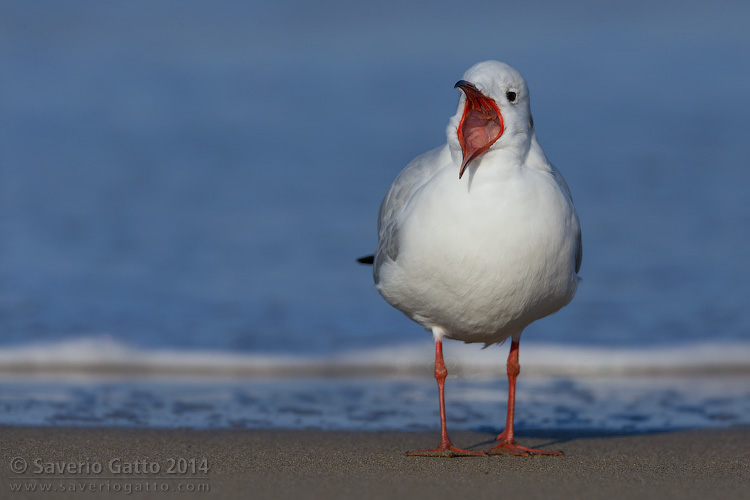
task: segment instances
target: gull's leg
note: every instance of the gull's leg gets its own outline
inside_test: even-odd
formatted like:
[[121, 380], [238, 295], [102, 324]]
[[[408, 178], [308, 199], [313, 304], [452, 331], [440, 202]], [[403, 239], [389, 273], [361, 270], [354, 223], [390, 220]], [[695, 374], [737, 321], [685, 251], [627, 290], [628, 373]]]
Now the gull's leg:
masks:
[[529, 455], [563, 455], [561, 451], [546, 450], [530, 448], [523, 446], [517, 444], [514, 439], [514, 421], [515, 399], [515, 389], [517, 376], [520, 372], [520, 367], [518, 359], [518, 352], [519, 344], [516, 340], [512, 341], [509, 356], [507, 362], [507, 369], [509, 384], [508, 406], [507, 411], [506, 426], [504, 431], [495, 438], [499, 443], [494, 447], [485, 452], [492, 455], [509, 454], [522, 456]]
[[483, 452], [460, 449], [453, 446], [447, 434], [444, 390], [445, 380], [447, 376], [447, 370], [444, 363], [442, 351], [442, 340], [436, 339], [435, 343], [436, 349], [435, 370], [434, 374], [438, 384], [441, 426], [441, 441], [438, 448], [430, 450], [409, 451], [406, 456], [454, 457], [465, 456], [485, 456]]

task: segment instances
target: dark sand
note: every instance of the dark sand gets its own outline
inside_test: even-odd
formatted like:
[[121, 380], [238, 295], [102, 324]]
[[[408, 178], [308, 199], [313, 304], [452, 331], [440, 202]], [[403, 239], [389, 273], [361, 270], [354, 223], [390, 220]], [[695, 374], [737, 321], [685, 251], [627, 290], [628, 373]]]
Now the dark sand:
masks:
[[[564, 457], [409, 458], [403, 455], [405, 450], [431, 447], [437, 443], [437, 433], [373, 433], [294, 431], [221, 431], [0, 427], [0, 498], [418, 498], [551, 498], [676, 499], [703, 498], [750, 499], [750, 429], [707, 430], [613, 436], [587, 434], [583, 432], [562, 432], [519, 437], [521, 443], [565, 450]], [[487, 433], [458, 432], [452, 437], [457, 446], [487, 448], [494, 436]], [[156, 463], [161, 470], [156, 474], [112, 473], [109, 464], [114, 459], [116, 464]], [[46, 468], [50, 462], [75, 462], [74, 471], [35, 473], [35, 458]], [[169, 474], [170, 459], [187, 459], [187, 472]], [[210, 471], [192, 473], [189, 460], [195, 458], [197, 467], [205, 456]], [[57, 492], [29, 493], [25, 489], [50, 484]], [[27, 464], [27, 471], [18, 475], [10, 466], [19, 467], [18, 457]], [[85, 470], [99, 462], [104, 470], [98, 474]], [[211, 492], [185, 491], [200, 488], [207, 484]], [[22, 492], [11, 492], [11, 486], [21, 484]], [[153, 488], [168, 488], [174, 492], [153, 492]], [[59, 491], [85, 487], [87, 491]]]

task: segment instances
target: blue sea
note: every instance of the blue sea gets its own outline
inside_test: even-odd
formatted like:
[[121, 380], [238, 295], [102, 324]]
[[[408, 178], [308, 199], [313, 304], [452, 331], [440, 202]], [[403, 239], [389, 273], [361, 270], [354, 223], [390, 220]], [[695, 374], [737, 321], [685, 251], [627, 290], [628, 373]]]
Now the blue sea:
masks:
[[[394, 177], [414, 157], [445, 142], [445, 127], [458, 102], [453, 85], [470, 65], [485, 59], [500, 59], [518, 68], [529, 82], [537, 134], [545, 151], [570, 184], [583, 228], [584, 255], [579, 292], [569, 307], [528, 327], [521, 342], [518, 428], [582, 428], [617, 432], [750, 424], [750, 202], [750, 58], [750, 4], [743, 2], [530, 2], [508, 4], [478, 0], [470, 8], [455, 2], [353, 4], [333, 1], [96, 2], [8, 1], [0, 8], [0, 425], [105, 425], [219, 428], [434, 429], [438, 426], [431, 336], [383, 301], [374, 288], [370, 269], [354, 260], [375, 250], [377, 208]], [[503, 423], [506, 348], [447, 343], [445, 352], [451, 377], [447, 389], [449, 425], [475, 430]]]

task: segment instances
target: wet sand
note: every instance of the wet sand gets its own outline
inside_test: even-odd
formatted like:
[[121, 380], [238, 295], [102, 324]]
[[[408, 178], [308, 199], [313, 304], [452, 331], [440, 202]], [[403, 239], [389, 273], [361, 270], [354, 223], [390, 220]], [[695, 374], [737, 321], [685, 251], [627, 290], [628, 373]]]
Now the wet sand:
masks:
[[[611, 435], [582, 432], [523, 433], [517, 438], [522, 444], [565, 450], [563, 457], [408, 458], [403, 452], [437, 445], [438, 433], [221, 430], [204, 431], [38, 427], [0, 427], [0, 498], [458, 498], [538, 498], [627, 499], [750, 498], [750, 429], [701, 430], [629, 435]], [[457, 446], [479, 449], [490, 447], [493, 433], [457, 432], [452, 437]], [[43, 485], [55, 489], [55, 493], [39, 492]]]

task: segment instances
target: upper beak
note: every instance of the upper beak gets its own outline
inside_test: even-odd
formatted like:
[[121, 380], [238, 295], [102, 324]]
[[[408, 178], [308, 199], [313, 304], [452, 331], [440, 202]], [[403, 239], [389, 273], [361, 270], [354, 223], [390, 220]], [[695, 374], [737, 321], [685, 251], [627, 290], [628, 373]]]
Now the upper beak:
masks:
[[471, 83], [465, 80], [459, 80], [454, 86], [454, 88], [459, 88], [465, 91], [467, 91], [467, 90], [472, 92], [481, 94], [474, 84]]
[[467, 98], [463, 114], [457, 132], [459, 142], [462, 149], [463, 159], [459, 174], [459, 180], [470, 162], [489, 149], [492, 144], [499, 139], [504, 130], [503, 118], [494, 100], [486, 96], [473, 84], [465, 80], [459, 80], [454, 87], [462, 90]]

